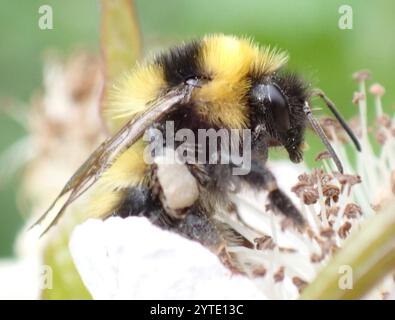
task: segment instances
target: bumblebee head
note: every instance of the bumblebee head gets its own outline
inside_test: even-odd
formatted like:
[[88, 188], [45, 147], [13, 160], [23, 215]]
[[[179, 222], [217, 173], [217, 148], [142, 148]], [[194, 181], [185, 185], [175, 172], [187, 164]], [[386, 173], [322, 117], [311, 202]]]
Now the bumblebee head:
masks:
[[293, 75], [286, 75], [267, 78], [253, 81], [249, 94], [249, 102], [253, 111], [252, 121], [254, 130], [254, 126], [260, 128], [265, 128], [264, 132], [268, 135], [267, 140], [269, 146], [282, 146], [287, 150], [290, 160], [294, 162], [299, 162], [303, 159], [302, 150], [305, 128], [307, 123], [305, 115], [303, 111], [303, 106], [308, 98], [307, 87], [304, 83]]
[[294, 162], [300, 162], [303, 158], [302, 148], [306, 126], [309, 124], [320, 138], [335, 162], [340, 172], [344, 172], [341, 163], [324, 132], [312, 114], [309, 104], [310, 97], [317, 96], [322, 98], [329, 109], [334, 115], [353, 142], [357, 150], [361, 150], [358, 140], [350, 128], [340, 114], [331, 100], [320, 89], [308, 90], [308, 85], [294, 74], [283, 74], [260, 79], [253, 79], [251, 88], [249, 92], [249, 101], [252, 111], [251, 122], [252, 126], [252, 130], [257, 131], [257, 128], [264, 128], [263, 133], [265, 135], [268, 146], [282, 146], [287, 150], [290, 160]]

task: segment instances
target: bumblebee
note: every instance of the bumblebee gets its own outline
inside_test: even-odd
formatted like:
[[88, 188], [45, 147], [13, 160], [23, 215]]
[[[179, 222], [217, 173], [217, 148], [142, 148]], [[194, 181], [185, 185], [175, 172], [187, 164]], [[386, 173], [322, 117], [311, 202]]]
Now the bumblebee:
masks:
[[[88, 210], [93, 217], [106, 218], [113, 215], [126, 216], [145, 216], [155, 224], [201, 243], [220, 256], [224, 254], [229, 243], [239, 242], [248, 246], [236, 231], [216, 219], [216, 213], [233, 205], [229, 195], [239, 186], [244, 185], [259, 191], [266, 190], [271, 208], [294, 221], [295, 225], [302, 228], [305, 224], [304, 218], [283, 191], [279, 189], [274, 176], [266, 167], [270, 147], [283, 146], [292, 162], [300, 162], [303, 158], [302, 147], [306, 128], [309, 124], [320, 137], [341, 172], [343, 171], [341, 164], [323, 131], [313, 116], [308, 103], [313, 95], [321, 96], [359, 149], [357, 140], [330, 100], [321, 91], [313, 90], [297, 75], [284, 70], [288, 57], [285, 52], [255, 45], [250, 39], [221, 35], [211, 35], [173, 48], [137, 66], [114, 86], [110, 103], [103, 112], [115, 133], [100, 145], [70, 179], [48, 210], [36, 223], [41, 223], [59, 200], [68, 194], [63, 205], [44, 232], [57, 223], [69, 205], [89, 189], [93, 193]], [[251, 130], [251, 164], [249, 172], [243, 175], [233, 175], [231, 169], [238, 165], [231, 161], [227, 164], [195, 163], [167, 166], [157, 159], [151, 163], [145, 162], [144, 151], [148, 143], [142, 137], [152, 129], [166, 136], [165, 125], [169, 121], [173, 122], [175, 131], [187, 128], [197, 134], [200, 129]], [[191, 149], [205, 150], [207, 146], [196, 143]], [[164, 142], [168, 151], [172, 152], [176, 146], [169, 146]], [[169, 196], [169, 189], [177, 192]]]

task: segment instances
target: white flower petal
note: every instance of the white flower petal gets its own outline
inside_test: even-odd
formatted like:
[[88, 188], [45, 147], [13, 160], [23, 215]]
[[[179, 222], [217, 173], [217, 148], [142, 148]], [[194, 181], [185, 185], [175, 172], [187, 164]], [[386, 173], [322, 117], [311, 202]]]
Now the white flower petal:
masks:
[[90, 220], [75, 228], [70, 241], [70, 250], [76, 265], [86, 286], [94, 298], [99, 299], [264, 299], [263, 295], [249, 279], [238, 275], [232, 275], [230, 271], [222, 265], [218, 258], [200, 244], [154, 226], [146, 218], [138, 217], [131, 217], [124, 219], [113, 217], [103, 221], [97, 220]]

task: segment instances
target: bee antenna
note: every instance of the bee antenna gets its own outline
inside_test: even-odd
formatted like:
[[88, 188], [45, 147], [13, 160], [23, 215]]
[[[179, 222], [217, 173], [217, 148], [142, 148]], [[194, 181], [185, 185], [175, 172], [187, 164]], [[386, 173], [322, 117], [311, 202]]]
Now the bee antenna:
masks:
[[314, 89], [312, 93], [312, 96], [318, 96], [323, 99], [325, 103], [329, 109], [333, 114], [347, 133], [350, 138], [353, 142], [355, 146], [358, 151], [361, 151], [361, 146], [357, 138], [349, 126], [341, 115], [337, 109], [335, 105], [326, 95], [321, 89]]
[[309, 106], [307, 102], [305, 102], [303, 110], [309, 122], [325, 146], [331, 156], [337, 167], [339, 171], [339, 172], [343, 174], [343, 167], [340, 160], [337, 155], [329, 141], [323, 130], [317, 121], [314, 117]]

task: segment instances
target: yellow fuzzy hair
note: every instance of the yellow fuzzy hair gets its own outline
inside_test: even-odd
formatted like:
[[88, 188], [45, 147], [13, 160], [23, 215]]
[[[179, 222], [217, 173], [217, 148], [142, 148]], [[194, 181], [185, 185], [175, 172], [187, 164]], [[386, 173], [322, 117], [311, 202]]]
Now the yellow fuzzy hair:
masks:
[[147, 164], [144, 158], [144, 149], [146, 145], [142, 139], [140, 139], [133, 145], [120, 155], [113, 163], [103, 174], [98, 181], [92, 194], [92, 196], [87, 207], [88, 214], [92, 217], [104, 217], [114, 211], [123, 197], [124, 191], [125, 189], [134, 187], [142, 183], [147, 169]]
[[147, 169], [147, 164], [144, 158], [144, 150], [146, 145], [144, 141], [140, 139], [120, 155], [104, 173], [98, 182], [98, 188], [104, 191], [111, 191], [119, 189], [124, 189], [136, 185], [141, 182], [141, 181], [144, 176]]
[[248, 107], [245, 100], [246, 94], [250, 87], [248, 75], [255, 73], [259, 70], [259, 74], [264, 75], [269, 75], [285, 64], [288, 56], [284, 53], [274, 51], [269, 48], [265, 48], [261, 49], [257, 46], [253, 44], [251, 40], [244, 38], [239, 38], [232, 36], [214, 35], [203, 37], [202, 45], [203, 47], [199, 62], [200, 66], [211, 79], [207, 84], [203, 85], [201, 89], [194, 91], [193, 98], [197, 103], [199, 113], [206, 118], [212, 123], [219, 126], [224, 125], [232, 128], [239, 129], [248, 126], [247, 109]]
[[118, 83], [114, 85], [110, 93], [108, 106], [105, 106], [104, 112], [104, 116], [110, 125], [110, 128], [113, 132], [117, 130], [130, 119], [143, 111], [147, 107], [147, 103], [154, 100], [158, 97], [161, 90], [166, 86], [163, 74], [163, 70], [160, 66], [152, 64], [145, 63], [140, 65], [138, 63], [136, 66], [130, 73], [126, 74], [120, 79]]
[[90, 218], [105, 218], [112, 214], [117, 208], [122, 200], [124, 193], [120, 191], [112, 192], [99, 192], [95, 191], [93, 196], [88, 203], [85, 209], [86, 216]]

